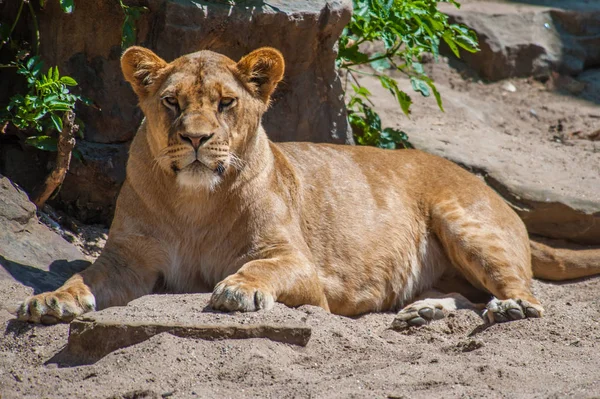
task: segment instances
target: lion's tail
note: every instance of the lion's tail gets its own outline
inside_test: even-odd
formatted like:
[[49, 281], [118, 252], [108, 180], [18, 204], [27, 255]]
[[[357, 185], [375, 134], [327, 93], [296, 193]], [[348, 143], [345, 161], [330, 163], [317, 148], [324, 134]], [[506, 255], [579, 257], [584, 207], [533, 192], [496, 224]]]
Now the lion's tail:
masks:
[[532, 257], [532, 267], [534, 276], [541, 279], [559, 281], [578, 278], [600, 274], [600, 247], [587, 247], [570, 244], [561, 243], [560, 247], [550, 246], [546, 244], [550, 241], [541, 242], [537, 240], [535, 241], [530, 241]]

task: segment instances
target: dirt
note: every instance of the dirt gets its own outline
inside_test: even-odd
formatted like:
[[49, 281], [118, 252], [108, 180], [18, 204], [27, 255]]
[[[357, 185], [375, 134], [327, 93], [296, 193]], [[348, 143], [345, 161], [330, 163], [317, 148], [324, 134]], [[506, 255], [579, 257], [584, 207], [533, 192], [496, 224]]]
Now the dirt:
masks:
[[[460, 311], [428, 326], [399, 332], [389, 328], [394, 317], [391, 313], [371, 314], [355, 319], [328, 314], [318, 308], [306, 306], [291, 310], [279, 304], [266, 319], [289, 318], [303, 321], [312, 328], [312, 336], [306, 348], [262, 339], [208, 341], [177, 337], [166, 333], [159, 334], [139, 344], [112, 352], [92, 365], [72, 367], [54, 364], [51, 359], [67, 344], [68, 325], [36, 326], [15, 321], [8, 312], [0, 309], [0, 320], [3, 324], [4, 335], [0, 341], [0, 389], [3, 398], [39, 397], [120, 398], [170, 397], [179, 398], [230, 398], [253, 397], [276, 398], [309, 397], [403, 398], [460, 397], [508, 398], [515, 397], [565, 397], [590, 398], [600, 393], [600, 278], [566, 284], [535, 283], [534, 287], [547, 312], [544, 318], [487, 326], [477, 314], [469, 311]], [[12, 297], [16, 292], [1, 284], [0, 298]]]
[[[273, 398], [317, 397], [340, 398], [453, 398], [474, 397], [497, 398], [533, 397], [556, 398], [591, 398], [600, 396], [600, 277], [558, 284], [536, 281], [533, 288], [547, 311], [543, 318], [486, 326], [480, 316], [470, 311], [459, 311], [427, 326], [401, 331], [389, 329], [394, 316], [390, 313], [371, 314], [354, 319], [328, 314], [318, 308], [306, 306], [291, 310], [277, 304], [270, 318], [286, 317], [302, 321], [312, 328], [312, 336], [306, 347], [275, 342], [267, 339], [209, 340], [184, 338], [162, 333], [138, 344], [111, 352], [92, 365], [73, 366], [51, 360], [67, 345], [69, 325], [40, 326], [17, 322], [9, 312], [0, 306], [0, 322], [4, 332], [0, 339], [0, 394], [1, 398], [241, 398], [250, 397]], [[486, 127], [511, 145], [508, 149], [493, 141], [486, 144], [491, 148], [485, 158], [500, 159], [506, 151], [516, 152], [524, 163], [539, 147], [548, 146], [565, 156], [545, 159], [547, 165], [565, 164], [571, 174], [600, 175], [600, 143], [594, 134], [600, 127], [600, 108], [595, 83], [590, 81], [581, 86], [567, 78], [541, 82], [527, 77], [486, 84], [458, 63], [451, 67], [446, 62], [426, 64], [445, 101], [446, 113], [439, 112], [434, 100], [411, 94], [416, 103], [411, 120], [391, 108], [391, 97], [371, 83], [377, 103], [388, 107], [381, 113], [386, 125], [405, 129], [417, 145], [441, 151], [445, 134], [451, 143], [453, 133]], [[79, 226], [78, 244], [90, 258], [96, 257], [106, 235], [102, 229]], [[31, 294], [33, 290], [13, 280], [0, 280], [0, 305], [10, 306]], [[556, 183], [562, 189], [589, 194], [590, 182], [580, 178], [566, 178]]]

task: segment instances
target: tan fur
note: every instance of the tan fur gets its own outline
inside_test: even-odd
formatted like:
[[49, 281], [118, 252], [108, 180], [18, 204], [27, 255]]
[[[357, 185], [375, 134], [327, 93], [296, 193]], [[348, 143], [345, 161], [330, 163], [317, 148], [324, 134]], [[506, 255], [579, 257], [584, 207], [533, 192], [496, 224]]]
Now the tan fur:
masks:
[[[496, 296], [486, 309], [490, 322], [542, 315], [542, 308], [531, 292], [532, 266], [528, 234], [520, 219], [499, 196], [474, 176], [449, 161], [415, 150], [390, 151], [373, 148], [302, 143], [271, 144], [260, 123], [274, 88], [284, 75], [284, 60], [277, 50], [262, 47], [236, 62], [210, 51], [193, 52], [168, 64], [146, 48], [132, 47], [122, 57], [122, 71], [138, 95], [145, 118], [131, 146], [126, 179], [120, 194], [106, 247], [95, 263], [54, 292], [28, 298], [18, 312], [22, 320], [49, 322], [67, 321], [88, 310], [124, 304], [152, 291], [189, 292], [213, 291], [212, 306], [217, 309], [250, 311], [270, 308], [276, 300], [290, 306], [313, 304], [338, 314], [351, 316], [373, 311], [398, 310], [434, 286], [459, 287], [458, 281]], [[464, 300], [456, 293], [444, 298], [420, 302], [401, 313], [401, 323], [420, 324], [440, 315], [436, 307], [454, 309]], [[547, 278], [579, 277], [600, 272], [597, 259], [570, 275], [568, 262], [561, 272], [550, 258], [539, 273]]]

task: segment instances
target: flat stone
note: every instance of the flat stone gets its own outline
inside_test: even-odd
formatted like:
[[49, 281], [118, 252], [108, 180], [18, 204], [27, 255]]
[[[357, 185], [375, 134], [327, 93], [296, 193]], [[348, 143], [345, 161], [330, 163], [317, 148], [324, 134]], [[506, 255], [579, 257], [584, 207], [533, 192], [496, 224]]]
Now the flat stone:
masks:
[[574, 0], [569, 2], [568, 7], [559, 1], [539, 1], [538, 5], [505, 3], [473, 2], [465, 4], [459, 9], [448, 4], [440, 4], [440, 9], [451, 17], [451, 21], [465, 24], [476, 32], [479, 38], [481, 51], [473, 54], [462, 51], [461, 58], [478, 72], [481, 77], [491, 80], [496, 80], [511, 77], [538, 76], [548, 76], [551, 70], [570, 75], [575, 75], [581, 72], [586, 66], [595, 65], [600, 61], [600, 5], [596, 2]]
[[97, 312], [89, 313], [71, 322], [67, 347], [49, 362], [73, 364], [92, 364], [115, 350], [137, 344], [146, 340], [157, 334], [166, 333], [185, 338], [212, 340], [262, 338], [293, 345], [305, 346], [310, 339], [311, 329], [305, 322], [306, 314], [276, 303], [273, 310], [245, 313], [221, 313], [212, 311], [208, 306], [211, 294], [190, 294], [186, 295], [151, 295], [140, 298], [122, 307], [113, 307]]

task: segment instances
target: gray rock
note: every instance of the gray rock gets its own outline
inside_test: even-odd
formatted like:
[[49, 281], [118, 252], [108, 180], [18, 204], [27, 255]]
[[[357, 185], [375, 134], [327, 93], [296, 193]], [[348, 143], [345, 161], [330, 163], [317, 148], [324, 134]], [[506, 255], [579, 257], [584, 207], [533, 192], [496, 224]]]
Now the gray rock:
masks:
[[[503, 197], [523, 219], [529, 232], [543, 237], [561, 239], [581, 244], [600, 245], [600, 150], [595, 142], [582, 140], [577, 144], [566, 145], [545, 138], [540, 127], [552, 120], [538, 121], [532, 116], [527, 116], [537, 122], [516, 120], [517, 111], [525, 108], [523, 113], [528, 113], [531, 108], [522, 106], [523, 102], [515, 99], [514, 104], [497, 102], [485, 97], [475, 90], [464, 93], [452, 90], [438, 82], [438, 89], [443, 95], [445, 112], [441, 113], [430, 100], [414, 96], [415, 105], [410, 119], [404, 118], [398, 110], [397, 105], [386, 100], [385, 93], [378, 81], [370, 77], [363, 77], [360, 82], [374, 94], [373, 101], [386, 126], [400, 126], [407, 133], [415, 147], [451, 160], [479, 175]], [[594, 105], [580, 103], [566, 104], [557, 97], [546, 100], [549, 111], [540, 112], [539, 118], [548, 118], [554, 108], [565, 107], [564, 113], [592, 114], [598, 110]], [[409, 82], [401, 78], [400, 88], [410, 90]], [[514, 130], [508, 134], [500, 129], [507, 124]], [[516, 93], [526, 98], [526, 90], [522, 89]]]
[[[286, 60], [286, 73], [273, 98], [272, 106], [263, 119], [267, 134], [276, 141], [352, 142], [352, 136], [347, 122], [341, 82], [335, 69], [336, 43], [343, 28], [350, 20], [352, 5], [350, 0], [314, 0], [298, 2], [290, 0], [244, 1], [233, 7], [226, 1], [164, 0], [150, 0], [143, 3], [150, 10], [137, 21], [137, 43], [150, 48], [167, 60], [202, 49], [217, 51], [235, 59], [261, 46], [271, 46], [281, 50]], [[58, 199], [74, 217], [89, 223], [109, 223], [112, 216], [115, 198], [122, 182], [125, 168], [127, 143], [132, 139], [142, 118], [135, 95], [123, 78], [120, 70], [121, 40], [123, 13], [117, 2], [78, 2], [73, 14], [64, 14], [56, 2], [47, 2], [39, 17], [42, 41], [41, 52], [48, 65], [58, 65], [62, 74], [73, 76], [79, 83], [78, 91], [95, 101], [101, 109], [79, 106], [78, 115], [85, 123], [85, 139], [82, 152], [93, 142], [96, 153], [85, 157], [86, 164], [74, 162]], [[112, 144], [104, 148], [99, 144]]]
[[[273, 140], [303, 140], [334, 142], [346, 142], [350, 138], [342, 95], [342, 87], [335, 70], [336, 44], [343, 28], [351, 17], [352, 3], [348, 0], [315, 0], [298, 2], [290, 0], [246, 1], [233, 6], [224, 1], [204, 1], [150, 0], [144, 3], [149, 9], [137, 23], [139, 30], [136, 42], [152, 49], [167, 60], [202, 49], [217, 51], [235, 59], [261, 46], [271, 46], [281, 50], [287, 62], [284, 80], [275, 94], [272, 108], [265, 117], [265, 127]], [[82, 107], [79, 115], [86, 123], [86, 140], [100, 143], [116, 143], [131, 140], [141, 120], [141, 114], [137, 109], [137, 100], [122, 76], [120, 69], [122, 10], [116, 2], [79, 2], [74, 14], [63, 14], [57, 2], [48, 2], [40, 17], [40, 31], [43, 38], [41, 53], [50, 64], [57, 64], [63, 73], [71, 74], [79, 83], [84, 94], [98, 103], [102, 110]]]
[[0, 280], [11, 280], [32, 288], [35, 293], [51, 290], [57, 288], [71, 275], [89, 265], [77, 247], [69, 243], [45, 225], [40, 223], [37, 218], [35, 205], [29, 201], [28, 196], [7, 178], [0, 175]]
[[311, 328], [304, 322], [305, 313], [288, 308], [281, 304], [275, 304], [274, 310], [248, 313], [224, 313], [214, 312], [208, 306], [210, 294], [186, 295], [150, 295], [137, 299], [126, 306], [108, 308], [102, 311], [87, 314], [73, 321], [70, 326], [68, 345], [63, 351], [50, 360], [51, 363], [62, 363], [71, 365], [92, 364], [115, 350], [140, 343], [159, 333], [168, 333], [180, 337], [209, 340], [263, 338], [294, 345], [306, 346], [311, 336]]
[[[585, 84], [585, 88], [582, 94], [582, 98], [595, 103], [600, 104], [600, 69], [588, 69], [583, 72], [577, 77], [577, 81], [581, 82]], [[598, 112], [597, 118], [600, 119], [600, 109]]]
[[129, 143], [115, 144], [100, 144], [81, 141], [76, 148], [82, 153], [83, 162], [76, 159], [71, 162], [71, 167], [59, 192], [57, 200], [66, 211], [80, 220], [90, 223], [109, 223], [112, 219], [115, 203], [120, 188], [125, 178], [125, 167], [128, 155]]
[[[499, 3], [468, 3], [459, 9], [446, 5], [439, 8], [452, 17], [452, 21], [467, 25], [479, 35], [481, 51], [474, 54], [462, 52], [461, 58], [472, 67], [484, 78], [492, 80], [521, 76], [548, 76], [551, 69], [564, 74], [575, 75], [581, 72], [587, 66], [597, 64], [600, 60], [600, 5], [590, 2], [573, 1], [568, 8], [558, 2], [552, 2], [556, 9], [546, 1], [544, 6], [519, 5]], [[576, 3], [577, 7], [571, 7]]]

